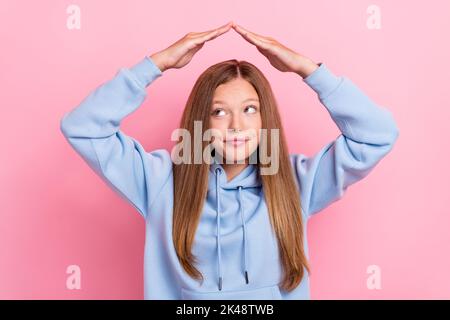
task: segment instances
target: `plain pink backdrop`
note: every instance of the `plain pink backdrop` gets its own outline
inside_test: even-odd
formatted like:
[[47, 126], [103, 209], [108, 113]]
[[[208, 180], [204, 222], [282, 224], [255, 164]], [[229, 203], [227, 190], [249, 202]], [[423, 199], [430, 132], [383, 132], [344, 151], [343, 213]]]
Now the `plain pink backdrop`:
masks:
[[[344, 198], [319, 213], [309, 221], [308, 236], [312, 268], [311, 299], [450, 299], [450, 263], [449, 168], [450, 93], [448, 80], [450, 47], [445, 39], [450, 30], [450, 2], [434, 0], [430, 2], [349, 0], [343, 1], [159, 1], [79, 1], [2, 1], [0, 5], [0, 96], [1, 100], [0, 227], [0, 299], [143, 299], [143, 281], [144, 221], [137, 211], [108, 188], [70, 147], [59, 130], [61, 116], [76, 106], [91, 91], [114, 76], [119, 68], [131, 66], [150, 54], [165, 48], [188, 32], [209, 30], [232, 20], [257, 33], [271, 36], [292, 49], [328, 66], [335, 74], [347, 76], [376, 102], [392, 111], [400, 129], [400, 135], [394, 148], [365, 179], [349, 188]], [[263, 71], [271, 83], [279, 104], [291, 152], [312, 155], [340, 133], [311, 89], [295, 74], [278, 72], [257, 50], [232, 30], [224, 35], [206, 44], [185, 68], [167, 71], [148, 88], [148, 97], [140, 108], [123, 122], [123, 130], [140, 141], [147, 150], [171, 147], [170, 134], [176, 128], [189, 93], [199, 74], [210, 65], [231, 58], [250, 61]], [[66, 289], [66, 269], [70, 264], [81, 267], [81, 290]], [[68, 30], [66, 8], [73, 3], [81, 8], [81, 30]], [[373, 3], [381, 8], [381, 30], [369, 30], [366, 25], [369, 14], [365, 11]], [[381, 290], [369, 290], [366, 284], [370, 264], [381, 267]]]

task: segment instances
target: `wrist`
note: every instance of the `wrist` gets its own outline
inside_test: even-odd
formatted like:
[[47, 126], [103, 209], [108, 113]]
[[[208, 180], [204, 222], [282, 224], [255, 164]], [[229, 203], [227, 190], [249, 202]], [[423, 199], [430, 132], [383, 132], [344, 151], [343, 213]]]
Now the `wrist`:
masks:
[[161, 56], [159, 53], [155, 53], [149, 56], [149, 57], [160, 70], [162, 72], [163, 72], [168, 69], [167, 68], [165, 65]]
[[303, 79], [307, 77], [311, 74], [318, 68], [319, 68], [319, 65], [310, 59], [303, 56], [300, 56], [298, 66], [294, 72], [301, 76]]

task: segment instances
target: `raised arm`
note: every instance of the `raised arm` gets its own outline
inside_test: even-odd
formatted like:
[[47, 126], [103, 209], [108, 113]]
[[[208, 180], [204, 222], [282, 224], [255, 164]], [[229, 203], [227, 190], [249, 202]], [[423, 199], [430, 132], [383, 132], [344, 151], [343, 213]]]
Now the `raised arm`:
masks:
[[148, 56], [130, 68], [121, 68], [114, 77], [94, 90], [73, 110], [63, 115], [60, 126], [62, 132], [70, 144], [76, 151], [101, 178], [114, 190], [134, 206], [143, 217], [147, 218], [149, 211], [159, 192], [170, 177], [172, 170], [172, 161], [169, 151], [161, 148], [147, 153], [140, 143], [135, 139], [126, 135], [120, 128], [121, 121], [139, 107], [147, 97], [146, 88], [166, 70], [172, 68], [181, 68], [190, 62], [194, 54], [203, 46], [205, 42], [211, 40], [228, 31], [231, 27], [231, 22], [221, 27], [209, 31], [197, 33], [189, 33], [165, 49]]
[[323, 147], [313, 157], [307, 157], [302, 154], [290, 154], [292, 164], [300, 185], [303, 210], [309, 216], [320, 211], [343, 196], [348, 186], [366, 177], [376, 165], [392, 148], [399, 135], [398, 129], [391, 112], [387, 109], [376, 104], [348, 78], [335, 76], [325, 65], [321, 62], [320, 67], [303, 80], [316, 92], [321, 103], [327, 110], [341, 132], [337, 138]]
[[310, 59], [285, 46], [273, 38], [256, 34], [234, 23], [233, 28], [245, 39], [252, 44], [268, 59], [272, 66], [283, 72], [294, 72], [301, 76], [306, 83], [317, 93], [320, 101], [326, 108], [341, 132], [337, 138], [323, 147], [314, 157], [307, 157], [302, 154], [291, 154], [290, 159], [300, 186], [302, 207], [304, 213], [307, 217], [323, 209], [328, 205], [342, 197], [348, 186], [365, 177], [392, 148], [399, 134], [397, 126], [390, 111], [383, 107], [378, 106], [347, 78], [334, 75], [323, 63], [316, 64]]
[[74, 149], [107, 184], [133, 205], [145, 219], [147, 213], [147, 209], [164, 183], [168, 178], [171, 171], [171, 159], [167, 150], [160, 149], [147, 153], [139, 142], [133, 138], [128, 136], [119, 128], [123, 119], [137, 109], [145, 99], [147, 95], [145, 88], [157, 78], [161, 76], [162, 72], [149, 57], [145, 58], [129, 69], [123, 68], [118, 71], [114, 78], [101, 85], [92, 92], [73, 110], [65, 114], [61, 120], [61, 131]]

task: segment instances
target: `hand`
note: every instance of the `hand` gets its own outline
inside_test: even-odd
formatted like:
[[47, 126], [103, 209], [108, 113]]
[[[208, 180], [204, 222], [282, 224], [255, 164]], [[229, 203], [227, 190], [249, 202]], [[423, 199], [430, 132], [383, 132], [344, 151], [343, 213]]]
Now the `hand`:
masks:
[[247, 41], [256, 46], [257, 50], [261, 52], [268, 59], [272, 66], [283, 72], [295, 72], [304, 78], [306, 77], [319, 67], [319, 66], [310, 59], [286, 47], [273, 38], [256, 34], [245, 29], [239, 25], [233, 23], [232, 27], [237, 32]]
[[182, 38], [167, 48], [150, 56], [150, 57], [160, 69], [162, 71], [172, 68], [181, 68], [190, 62], [195, 53], [201, 49], [206, 41], [214, 39], [230, 30], [232, 23], [231, 21], [225, 25], [213, 30], [202, 32], [189, 32]]

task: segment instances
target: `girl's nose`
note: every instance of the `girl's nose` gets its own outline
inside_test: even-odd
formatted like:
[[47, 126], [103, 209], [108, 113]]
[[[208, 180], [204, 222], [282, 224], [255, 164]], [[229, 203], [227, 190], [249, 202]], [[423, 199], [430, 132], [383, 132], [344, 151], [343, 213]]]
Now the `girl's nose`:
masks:
[[229, 127], [230, 129], [228, 130], [233, 131], [243, 130], [242, 129], [242, 124], [240, 120], [239, 116], [235, 115], [233, 115], [233, 117]]

